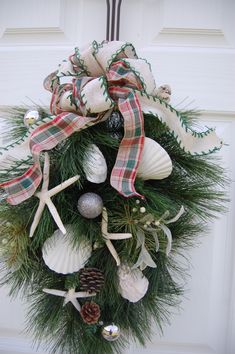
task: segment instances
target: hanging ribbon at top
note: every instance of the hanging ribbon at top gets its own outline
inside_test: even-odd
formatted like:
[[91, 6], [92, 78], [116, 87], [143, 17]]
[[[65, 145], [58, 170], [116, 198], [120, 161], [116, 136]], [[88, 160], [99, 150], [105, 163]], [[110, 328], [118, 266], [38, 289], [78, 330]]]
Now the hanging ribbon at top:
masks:
[[[39, 160], [41, 152], [53, 149], [59, 143], [74, 133], [107, 119], [114, 107], [119, 109], [124, 119], [124, 136], [120, 144], [115, 164], [112, 171], [110, 183], [117, 191], [125, 197], [139, 196], [134, 186], [137, 170], [142, 154], [144, 142], [144, 124], [143, 113], [153, 115], [168, 127], [170, 132], [174, 135], [181, 148], [186, 152], [192, 154], [205, 154], [221, 148], [222, 143], [213, 129], [209, 129], [204, 132], [196, 132], [191, 130], [186, 126], [178, 112], [168, 104], [157, 97], [155, 82], [149, 63], [145, 60], [138, 57], [132, 44], [116, 41], [98, 43], [94, 41], [91, 45], [80, 52], [76, 48], [74, 54], [70, 56], [68, 60], [62, 62], [58, 70], [49, 75], [44, 82], [44, 87], [52, 92], [51, 111], [56, 117], [50, 121], [37, 127], [31, 134], [29, 145], [35, 164], [21, 176], [10, 181], [5, 182], [0, 185], [8, 195], [7, 201], [11, 204], [18, 204], [32, 196], [42, 180], [42, 173]], [[65, 76], [73, 76], [72, 83], [60, 84], [60, 78]], [[97, 116], [88, 117], [92, 114]]]

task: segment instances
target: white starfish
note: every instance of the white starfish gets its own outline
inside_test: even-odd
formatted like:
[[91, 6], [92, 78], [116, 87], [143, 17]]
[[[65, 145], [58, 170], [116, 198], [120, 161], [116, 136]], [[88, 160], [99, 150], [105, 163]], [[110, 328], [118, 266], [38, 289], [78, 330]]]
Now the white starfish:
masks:
[[84, 298], [94, 296], [96, 295], [96, 293], [82, 292], [75, 292], [75, 290], [76, 289], [72, 288], [67, 291], [60, 291], [62, 290], [44, 288], [43, 291], [44, 292], [53, 295], [62, 297], [66, 298], [64, 300], [63, 306], [64, 306], [68, 303], [71, 302], [76, 309], [80, 312], [81, 308], [81, 307], [78, 301], [77, 302], [77, 298]]
[[111, 241], [109, 240], [118, 240], [127, 239], [132, 237], [132, 234], [130, 233], [109, 233], [108, 230], [108, 217], [106, 208], [103, 208], [102, 217], [102, 224], [101, 226], [102, 234], [105, 240], [107, 246], [109, 250], [116, 262], [118, 267], [120, 264], [120, 259]]
[[32, 237], [38, 225], [44, 209], [46, 204], [56, 224], [63, 234], [65, 234], [66, 230], [63, 224], [56, 208], [51, 199], [51, 197], [55, 195], [69, 186], [78, 180], [81, 177], [77, 175], [63, 182], [59, 185], [55, 187], [48, 191], [49, 181], [49, 174], [50, 162], [48, 153], [46, 151], [45, 156], [43, 174], [43, 181], [42, 188], [40, 192], [35, 193], [35, 196], [39, 198], [40, 201], [32, 224], [30, 230], [30, 237]]

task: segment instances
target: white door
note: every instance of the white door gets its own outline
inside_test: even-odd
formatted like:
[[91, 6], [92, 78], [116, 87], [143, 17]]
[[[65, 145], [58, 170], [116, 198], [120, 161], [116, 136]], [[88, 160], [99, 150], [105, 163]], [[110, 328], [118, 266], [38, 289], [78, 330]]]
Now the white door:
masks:
[[[229, 169], [229, 173], [233, 182], [229, 191], [230, 197], [234, 196], [235, 112], [235, 48], [235, 0], [122, 0], [120, 39], [133, 42], [139, 55], [148, 59], [151, 63], [157, 84], [168, 83], [172, 86], [173, 96], [172, 103], [178, 103], [187, 97], [194, 100], [190, 107], [204, 109], [202, 120], [208, 125], [217, 127], [218, 132], [227, 144], [221, 152], [225, 164]], [[74, 46], [80, 46], [94, 39], [100, 41], [105, 38], [106, 10], [106, 0], [0, 0], [0, 105], [30, 104], [28, 97], [35, 102], [47, 104], [51, 96], [42, 88], [42, 82], [45, 76], [56, 68], [57, 64], [71, 53]], [[170, 326], [166, 326], [164, 336], [155, 335], [151, 344], [144, 348], [131, 346], [126, 354], [210, 354], [235, 354], [235, 308], [234, 304], [235, 288], [234, 260], [235, 256], [234, 232], [235, 228], [235, 207], [233, 199], [229, 206], [229, 213], [212, 223], [210, 233], [203, 237], [201, 246], [191, 251], [191, 277], [187, 284], [185, 298], [181, 305], [181, 309], [173, 314]], [[29, 340], [22, 333], [24, 318], [23, 303], [19, 300], [11, 302], [7, 296], [7, 289], [0, 289], [0, 354], [34, 353]]]

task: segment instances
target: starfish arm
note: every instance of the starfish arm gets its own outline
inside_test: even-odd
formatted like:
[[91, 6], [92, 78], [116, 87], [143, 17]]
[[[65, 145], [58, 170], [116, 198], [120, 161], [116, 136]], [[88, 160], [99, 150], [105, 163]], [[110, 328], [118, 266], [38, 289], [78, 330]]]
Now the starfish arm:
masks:
[[75, 176], [63, 182], [59, 185], [55, 187], [48, 191], [48, 196], [51, 197], [63, 190], [70, 186], [72, 184], [76, 182], [80, 177], [78, 174], [77, 176]]
[[45, 153], [44, 165], [43, 174], [43, 178], [42, 191], [46, 191], [48, 190], [49, 182], [49, 176], [50, 160], [49, 155], [46, 151]]
[[56, 290], [58, 289], [51, 289], [45, 288], [44, 287], [43, 292], [53, 295], [63, 297], [66, 295], [66, 291]]
[[45, 206], [45, 202], [42, 200], [40, 200], [33, 222], [30, 228], [30, 232], [29, 236], [31, 237], [33, 236], [36, 229], [38, 225], [42, 214]]
[[104, 235], [104, 237], [111, 240], [111, 239], [114, 240], [118, 240], [127, 239], [132, 237], [132, 234], [130, 233], [109, 233], [108, 235]]
[[55, 206], [49, 197], [46, 201], [46, 203], [51, 214], [55, 222], [60, 230], [63, 234], [66, 234], [66, 230], [62, 222], [57, 210]]
[[81, 307], [78, 301], [74, 298], [75, 299], [70, 300], [73, 305], [77, 310], [78, 311], [80, 312], [81, 311]]
[[110, 240], [106, 240], [106, 244], [110, 252], [115, 260], [117, 264], [117, 266], [119, 266], [121, 262], [120, 263], [120, 259], [111, 241]]
[[103, 236], [105, 237], [105, 235], [108, 235], [108, 217], [106, 208], [104, 206], [102, 214], [102, 219], [101, 228]]
[[97, 294], [94, 292], [90, 293], [88, 292], [82, 291], [84, 292], [75, 292], [74, 295], [76, 298], [83, 298], [95, 296]]

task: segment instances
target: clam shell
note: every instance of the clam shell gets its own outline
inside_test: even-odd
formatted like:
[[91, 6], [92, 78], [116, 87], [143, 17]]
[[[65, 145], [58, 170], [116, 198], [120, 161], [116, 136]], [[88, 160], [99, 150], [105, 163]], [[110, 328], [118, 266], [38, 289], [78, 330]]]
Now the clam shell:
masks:
[[83, 268], [85, 264], [88, 260], [91, 254], [92, 250], [91, 244], [87, 241], [82, 240], [79, 245], [74, 247], [72, 242], [74, 233], [72, 225], [65, 225], [67, 232], [64, 236], [60, 230], [56, 230], [52, 236], [46, 240], [43, 246], [42, 251], [43, 258], [45, 263], [49, 268], [57, 273], [66, 274], [76, 272]]
[[120, 293], [122, 297], [134, 303], [139, 301], [142, 297], [143, 298], [147, 291], [148, 290], [149, 282], [148, 280], [139, 269], [133, 269], [126, 265], [121, 265], [118, 270], [119, 289], [119, 293]]
[[167, 152], [155, 141], [147, 137], [145, 137], [144, 147], [141, 160], [137, 170], [137, 177], [138, 177], [144, 180], [155, 179], [163, 179], [167, 177], [171, 174], [172, 170], [172, 162]]
[[102, 153], [98, 147], [94, 144], [90, 144], [86, 152], [86, 154], [85, 158], [83, 162], [83, 167], [87, 180], [93, 183], [102, 183], [106, 180], [107, 176], [107, 166], [106, 161]]

